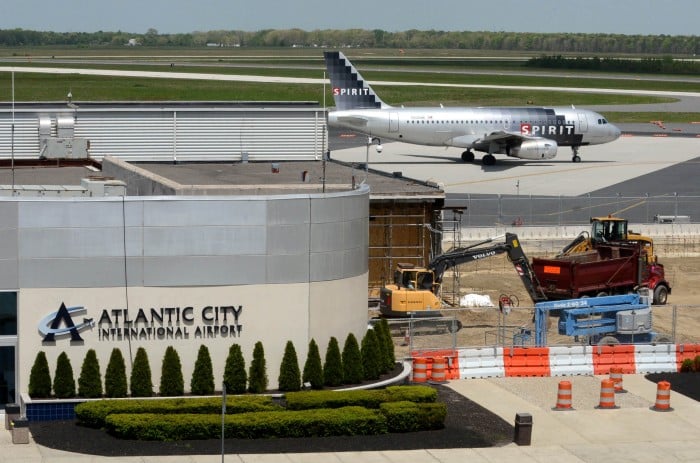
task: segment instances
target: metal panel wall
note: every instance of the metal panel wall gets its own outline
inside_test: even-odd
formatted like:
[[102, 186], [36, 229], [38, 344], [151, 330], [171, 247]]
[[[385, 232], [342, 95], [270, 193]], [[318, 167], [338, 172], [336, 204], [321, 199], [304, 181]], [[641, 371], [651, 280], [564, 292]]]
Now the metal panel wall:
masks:
[[126, 280], [130, 286], [176, 286], [305, 283], [356, 277], [367, 273], [368, 216], [369, 187], [340, 193], [280, 196], [231, 197], [63, 198], [28, 199], [14, 198], [0, 201], [0, 222], [8, 225], [0, 228], [0, 236], [8, 236], [7, 245], [0, 248], [0, 260], [16, 272], [0, 272], [0, 288], [50, 288], [121, 287]]
[[[98, 160], [107, 155], [133, 161], [229, 161], [240, 160], [244, 152], [250, 160], [319, 160], [325, 150], [326, 142], [325, 111], [321, 108], [224, 108], [217, 106], [157, 105], [145, 104], [137, 109], [85, 107], [72, 111], [56, 107], [43, 108], [38, 103], [35, 111], [26, 108], [15, 114], [14, 154], [16, 159], [36, 159], [39, 155], [39, 118], [50, 118], [53, 137], [57, 118], [74, 118], [74, 136], [90, 140], [90, 156]], [[13, 144], [11, 135], [12, 113], [0, 111], [0, 158], [9, 158]]]

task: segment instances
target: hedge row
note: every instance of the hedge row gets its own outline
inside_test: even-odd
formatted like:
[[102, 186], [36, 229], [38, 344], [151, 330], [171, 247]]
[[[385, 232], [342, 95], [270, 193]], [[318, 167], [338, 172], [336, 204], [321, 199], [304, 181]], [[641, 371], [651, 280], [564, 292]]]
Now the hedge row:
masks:
[[[273, 411], [244, 413], [226, 416], [224, 422], [224, 434], [226, 438], [252, 439], [259, 438], [304, 437], [321, 437], [347, 435], [375, 435], [390, 432], [409, 432], [442, 428], [446, 415], [446, 406], [442, 403], [416, 403], [401, 401], [382, 404], [379, 410], [355, 406], [332, 409], [318, 409], [298, 411]], [[209, 439], [221, 437], [221, 416], [213, 414], [142, 414], [113, 414], [108, 416], [105, 423], [107, 431], [119, 438], [128, 439], [171, 441], [176, 440]]]
[[[211, 397], [213, 398], [185, 398], [151, 399], [111, 400], [92, 401], [79, 404], [75, 407], [76, 418], [83, 425], [95, 428], [104, 428], [107, 415], [118, 414], [157, 414], [161, 415], [176, 414], [216, 414], [221, 412], [221, 398]], [[227, 414], [234, 414], [261, 411], [273, 411], [282, 409], [279, 405], [273, 403], [272, 398], [265, 396], [230, 396], [226, 400]]]
[[437, 391], [433, 388], [425, 386], [390, 386], [385, 389], [375, 390], [335, 391], [308, 391], [289, 393], [285, 395], [287, 410], [299, 410], [323, 408], [337, 408], [347, 406], [359, 406], [376, 409], [383, 403], [405, 401], [416, 403], [429, 403], [437, 401]]

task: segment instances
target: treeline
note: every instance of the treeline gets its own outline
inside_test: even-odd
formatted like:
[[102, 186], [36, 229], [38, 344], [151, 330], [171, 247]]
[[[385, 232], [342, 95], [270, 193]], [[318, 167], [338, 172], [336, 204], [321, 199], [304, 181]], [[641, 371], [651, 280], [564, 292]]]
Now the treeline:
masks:
[[700, 36], [638, 35], [566, 33], [527, 33], [505, 32], [416, 30], [392, 32], [376, 29], [321, 30], [307, 31], [299, 29], [248, 31], [212, 31], [177, 34], [161, 34], [153, 28], [142, 34], [123, 32], [71, 32], [65, 33], [12, 29], [0, 31], [0, 46], [80, 46], [84, 47], [107, 46], [124, 46], [131, 41], [143, 46], [178, 46], [195, 47], [213, 44], [225, 47], [239, 46], [244, 47], [327, 47], [461, 49], [557, 53], [604, 53], [693, 55], [700, 53]]
[[528, 59], [526, 66], [541, 68], [566, 69], [574, 69], [600, 71], [649, 73], [683, 74], [700, 75], [700, 63], [693, 61], [674, 60], [670, 57], [658, 58], [644, 58], [637, 60], [613, 58], [608, 57], [602, 58], [597, 57], [587, 58], [583, 57], [569, 58], [559, 55], [554, 56], [544, 56]]

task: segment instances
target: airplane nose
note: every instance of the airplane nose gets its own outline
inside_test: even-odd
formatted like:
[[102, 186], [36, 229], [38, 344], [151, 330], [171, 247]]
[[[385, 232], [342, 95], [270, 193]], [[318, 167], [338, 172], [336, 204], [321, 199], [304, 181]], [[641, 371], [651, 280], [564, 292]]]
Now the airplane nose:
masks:
[[614, 140], [618, 139], [621, 135], [621, 131], [617, 126], [613, 125], [612, 126], [612, 134], [613, 140]]

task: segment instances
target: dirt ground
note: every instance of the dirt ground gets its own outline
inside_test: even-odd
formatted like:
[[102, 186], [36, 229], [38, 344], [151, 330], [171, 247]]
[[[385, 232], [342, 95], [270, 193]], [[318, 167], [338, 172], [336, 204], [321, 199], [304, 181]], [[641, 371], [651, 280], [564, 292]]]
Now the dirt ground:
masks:
[[[464, 324], [454, 340], [450, 334], [417, 336], [412, 339], [412, 348], [446, 348], [454, 343], [457, 347], [505, 345], [519, 344], [521, 329], [533, 328], [533, 304], [513, 266], [505, 257], [498, 256], [493, 258], [462, 266], [458, 276], [447, 272], [444, 277], [442, 297], [448, 303], [456, 299], [453, 288], [459, 285], [459, 297], [468, 294], [487, 295], [496, 307], [455, 308], [444, 311], [446, 316], [454, 316]], [[653, 306], [652, 313], [653, 330], [677, 343], [700, 343], [700, 256], [676, 257], [659, 257], [659, 262], [664, 264], [667, 278], [672, 287], [667, 306]], [[551, 317], [547, 337], [547, 344], [571, 345], [577, 343], [573, 338], [557, 334], [557, 318]], [[517, 301], [518, 306], [513, 308], [508, 314], [502, 314], [498, 309], [498, 301], [503, 294]], [[398, 350], [405, 343], [403, 339], [395, 339]], [[579, 342], [588, 342], [580, 338]]]

